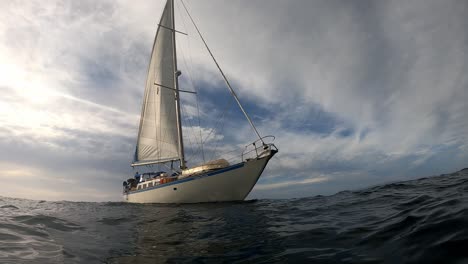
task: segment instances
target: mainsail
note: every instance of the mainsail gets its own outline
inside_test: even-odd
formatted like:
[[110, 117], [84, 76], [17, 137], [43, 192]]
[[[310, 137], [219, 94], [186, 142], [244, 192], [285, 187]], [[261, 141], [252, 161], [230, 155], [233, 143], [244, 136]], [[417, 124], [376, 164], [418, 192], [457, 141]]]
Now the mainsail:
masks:
[[154, 43], [151, 58], [145, 89], [139, 129], [134, 161], [132, 166], [164, 162], [181, 159], [182, 155], [179, 150], [180, 146], [177, 121], [176, 102], [176, 81], [175, 73], [176, 69], [174, 25], [173, 12], [173, 1], [167, 1], [159, 24]]

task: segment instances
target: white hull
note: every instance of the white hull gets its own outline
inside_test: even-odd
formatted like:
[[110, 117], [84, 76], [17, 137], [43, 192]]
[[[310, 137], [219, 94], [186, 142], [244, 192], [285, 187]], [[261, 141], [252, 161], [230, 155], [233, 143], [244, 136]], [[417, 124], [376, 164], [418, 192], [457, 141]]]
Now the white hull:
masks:
[[193, 176], [176, 181], [159, 185], [148, 189], [133, 191], [123, 196], [125, 201], [133, 203], [193, 203], [210, 202], [239, 201], [244, 200], [253, 188], [268, 162], [274, 153], [260, 158], [245, 161], [220, 170], [197, 176]]

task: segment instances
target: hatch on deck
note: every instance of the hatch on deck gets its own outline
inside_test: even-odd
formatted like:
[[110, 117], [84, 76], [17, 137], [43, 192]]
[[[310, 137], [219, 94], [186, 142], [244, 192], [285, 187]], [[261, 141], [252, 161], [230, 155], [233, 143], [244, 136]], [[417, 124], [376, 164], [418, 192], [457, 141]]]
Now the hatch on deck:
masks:
[[212, 170], [221, 169], [229, 166], [230, 165], [228, 161], [224, 159], [216, 159], [218, 160], [213, 160], [201, 165], [188, 169], [183, 170], [182, 173], [182, 178], [185, 177], [192, 175], [197, 174], [203, 173]]

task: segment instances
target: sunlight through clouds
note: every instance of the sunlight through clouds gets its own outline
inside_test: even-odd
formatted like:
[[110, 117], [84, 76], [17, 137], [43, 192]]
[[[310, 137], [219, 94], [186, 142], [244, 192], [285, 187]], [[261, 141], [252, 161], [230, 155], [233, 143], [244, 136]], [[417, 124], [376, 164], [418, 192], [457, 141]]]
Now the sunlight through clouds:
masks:
[[[330, 193], [377, 183], [454, 171], [467, 166], [468, 154], [468, 63], [468, 3], [461, 1], [414, 0], [368, 1], [323, 0], [313, 1], [238, 1], [186, 0], [187, 4], [218, 61], [263, 135], [275, 134], [279, 152], [253, 190], [253, 196], [284, 198]], [[120, 180], [132, 175], [130, 164], [133, 154], [151, 46], [164, 1], [14, 0], [2, 3], [0, 10], [0, 150], [0, 160], [6, 169], [0, 171], [0, 177], [36, 177], [36, 185], [24, 186], [12, 183], [8, 195], [26, 197], [28, 192], [51, 199], [73, 199], [120, 200]], [[228, 93], [216, 69], [179, 6], [176, 27], [189, 35], [178, 36], [179, 66], [183, 73], [180, 84], [187, 90], [197, 90], [202, 108], [196, 109], [197, 97], [184, 95], [184, 136], [194, 163], [202, 160], [196, 147], [201, 133], [204, 139], [215, 128], [206, 145], [207, 156], [241, 149], [255, 136], [241, 114], [223, 111], [230, 103], [220, 91]], [[57, 191], [50, 187], [66, 171], [78, 191], [71, 194]], [[222, 126], [216, 127], [219, 117], [227, 118]], [[67, 183], [58, 181], [55, 188], [63, 188]], [[203, 120], [198, 123], [198, 110]]]

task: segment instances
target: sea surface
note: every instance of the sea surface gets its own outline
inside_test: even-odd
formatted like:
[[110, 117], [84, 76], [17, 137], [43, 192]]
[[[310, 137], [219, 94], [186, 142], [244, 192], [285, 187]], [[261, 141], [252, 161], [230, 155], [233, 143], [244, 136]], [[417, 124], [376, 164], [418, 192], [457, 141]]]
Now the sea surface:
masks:
[[0, 263], [214, 263], [447, 263], [468, 263], [468, 168], [456, 173], [378, 186], [358, 191], [344, 191], [331, 196], [317, 196], [308, 198], [281, 200], [257, 200], [234, 203], [222, 203], [183, 205], [140, 205], [119, 203], [56, 202], [38, 201], [0, 197]]

